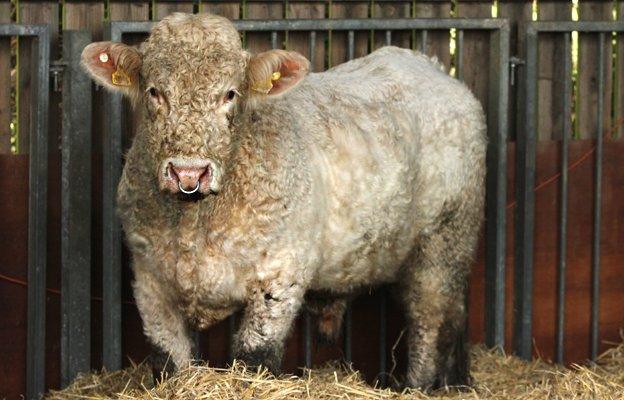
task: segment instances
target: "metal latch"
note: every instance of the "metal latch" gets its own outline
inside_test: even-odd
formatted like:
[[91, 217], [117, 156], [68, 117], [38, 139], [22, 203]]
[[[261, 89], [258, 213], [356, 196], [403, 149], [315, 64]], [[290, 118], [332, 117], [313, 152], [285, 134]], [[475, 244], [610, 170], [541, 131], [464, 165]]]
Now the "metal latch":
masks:
[[518, 66], [522, 66], [525, 65], [525, 60], [522, 59], [518, 57], [512, 56], [509, 61], [510, 67], [510, 82], [511, 86], [515, 86], [516, 76], [516, 70]]
[[62, 81], [62, 75], [67, 65], [66, 61], [60, 60], [55, 61], [51, 61], [49, 69], [52, 77], [53, 83], [53, 90], [58, 93], [61, 89]]

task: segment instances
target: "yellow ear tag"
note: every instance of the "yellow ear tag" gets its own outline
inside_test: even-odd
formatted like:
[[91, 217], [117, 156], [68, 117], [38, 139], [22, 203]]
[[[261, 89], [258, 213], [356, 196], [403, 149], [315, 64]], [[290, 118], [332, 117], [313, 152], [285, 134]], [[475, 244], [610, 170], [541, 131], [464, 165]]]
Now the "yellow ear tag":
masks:
[[117, 86], [131, 86], [132, 84], [131, 78], [122, 70], [118, 68], [117, 70], [112, 73], [111, 78], [113, 84]]
[[281, 78], [281, 74], [278, 70], [272, 74], [270, 79], [252, 87], [252, 90], [256, 91], [261, 93], [268, 94], [273, 87], [273, 83]]

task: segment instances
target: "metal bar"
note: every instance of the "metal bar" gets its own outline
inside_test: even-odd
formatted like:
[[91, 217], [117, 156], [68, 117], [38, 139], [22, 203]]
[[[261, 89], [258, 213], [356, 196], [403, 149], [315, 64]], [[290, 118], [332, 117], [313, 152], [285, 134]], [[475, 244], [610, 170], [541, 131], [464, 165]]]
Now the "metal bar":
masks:
[[304, 364], [306, 368], [312, 368], [312, 317], [309, 311], [305, 311], [304, 316]]
[[538, 33], [530, 23], [526, 33], [526, 44], [525, 97], [524, 130], [519, 132], [517, 140], [516, 193], [517, 208], [516, 212], [515, 257], [514, 280], [515, 289], [514, 314], [514, 350], [519, 357], [530, 360], [532, 353], [532, 312], [533, 266], [534, 216], [534, 193], [536, 140], [538, 96], [537, 89], [537, 78], [538, 58], [537, 43]]
[[309, 34], [309, 54], [310, 68], [310, 72], [313, 72], [316, 59], [316, 51], [315, 53], [316, 45], [316, 32], [312, 30]]
[[425, 30], [422, 30], [420, 38], [421, 43], [420, 44], [420, 50], [422, 53], [426, 53], [427, 51], [427, 40], [428, 32], [425, 28]]
[[464, 79], [463, 74], [463, 53], [464, 45], [463, 47], [464, 41], [464, 30], [457, 30], [456, 51], [456, 75], [457, 79], [462, 80]]
[[[102, 290], [103, 294], [103, 366], [110, 371], [118, 370], [122, 367], [121, 330], [121, 227], [115, 210], [117, 186], [121, 175], [122, 155], [121, 141], [122, 131], [122, 96], [118, 93], [107, 93], [104, 104], [105, 116], [105, 134], [103, 146], [102, 221], [103, 236], [102, 240], [103, 264]], [[109, 24], [105, 35], [108, 40], [122, 42], [122, 33], [115, 24]]]
[[344, 358], [347, 363], [352, 363], [352, 306], [351, 302], [349, 302], [346, 309], [344, 319], [344, 338], [343, 336], [344, 341], [343, 346], [344, 354]]
[[558, 263], [557, 269], [558, 273], [557, 282], [557, 308], [555, 362], [562, 363], [564, 358], [564, 332], [566, 257], [568, 210], [568, 171], [569, 139], [572, 131], [571, 120], [571, 82], [572, 78], [571, 57], [571, 34], [566, 32], [563, 36], [563, 69], [564, 89], [562, 105], [564, 114], [561, 150], [561, 163], [560, 198], [561, 203], [559, 214]]
[[594, 221], [593, 228], [592, 261], [591, 300], [591, 359], [595, 360], [598, 355], [599, 347], [600, 291], [600, 272], [601, 268], [600, 257], [601, 225], [602, 180], [603, 140], [604, 93], [605, 80], [604, 55], [605, 33], [599, 33], [599, 40], [598, 69], [599, 76], [598, 83], [597, 118], [595, 172]]
[[488, 112], [488, 130], [489, 134], [488, 149], [486, 160], [487, 171], [486, 188], [486, 241], [488, 245], [486, 249], [485, 316], [485, 340], [487, 346], [503, 348], [505, 343], [505, 288], [506, 232], [507, 162], [509, 79], [509, 47], [510, 29], [506, 24], [501, 30], [492, 33], [490, 39], [490, 50]]
[[31, 134], [29, 161], [29, 203], [28, 226], [28, 271], [27, 352], [26, 399], [38, 399], [43, 395], [45, 386], [45, 343], [47, 240], [47, 205], [48, 143], [49, 59], [49, 27], [42, 25], [24, 27], [14, 26], [15, 30], [33, 37], [32, 54], [38, 54], [32, 67], [33, 85], [38, 90], [32, 95]]
[[276, 31], [272, 31], [271, 34], [271, 45], [272, 49], [277, 49], [278, 46], [277, 43], [278, 38], [277, 33]]
[[236, 314], [232, 314], [228, 319], [228, 335], [229, 339], [228, 346], [228, 361], [231, 362], [234, 360], [234, 340], [236, 332]]
[[62, 141], [62, 230], [61, 244], [62, 266], [61, 310], [62, 329], [61, 338], [61, 386], [66, 386], [81, 372], [88, 372], [91, 367], [91, 329], [90, 325], [91, 307], [91, 132], [92, 105], [91, 100], [91, 80], [80, 66], [82, 49], [91, 42], [91, 34], [85, 31], [63, 31], [63, 59], [67, 64], [63, 74], [62, 102], [63, 106]]
[[392, 45], [392, 31], [390, 30], [386, 30], [385, 35], [385, 44], [388, 46]]
[[387, 301], [388, 297], [387, 288], [381, 288], [381, 294], [379, 306], [379, 375], [379, 383], [383, 388], [387, 383]]
[[348, 59], [350, 60], [354, 59], [354, 31], [352, 30], [351, 29], [348, 33]]
[[608, 33], [615, 31], [624, 31], [624, 20], [620, 20], [618, 21], [547, 21], [531, 22], [532, 29], [537, 32], [559, 32], [563, 33], [575, 31], [590, 33], [597, 33], [601, 32]]
[[[438, 19], [413, 19], [409, 18], [389, 19], [382, 19], [372, 18], [370, 19], [297, 19], [287, 20], [283, 19], [275, 20], [236, 20], [232, 21], [235, 27], [241, 31], [269, 32], [274, 31], [324, 31], [335, 30], [339, 31], [374, 30], [409, 30], [413, 29], [426, 30], [468, 29], [473, 30], [498, 30], [507, 22], [503, 19], [456, 19], [452, 18]], [[137, 22], [117, 21], [110, 23], [114, 30], [126, 33], [148, 33], [156, 22]]]

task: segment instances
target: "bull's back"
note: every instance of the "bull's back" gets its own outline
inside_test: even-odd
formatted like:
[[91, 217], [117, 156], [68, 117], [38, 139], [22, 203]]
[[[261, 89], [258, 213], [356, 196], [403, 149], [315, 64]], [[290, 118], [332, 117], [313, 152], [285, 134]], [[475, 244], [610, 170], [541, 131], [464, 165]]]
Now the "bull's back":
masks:
[[447, 76], [435, 62], [411, 51], [391, 47], [381, 49], [368, 56], [342, 65], [320, 74], [311, 74], [288, 99], [292, 108], [301, 114], [301, 140], [307, 141], [311, 152], [316, 189], [311, 192], [318, 197], [313, 204], [324, 204], [324, 215], [321, 219], [323, 260], [314, 285], [319, 289], [340, 287], [349, 290], [354, 287], [393, 280], [399, 268], [416, 243], [421, 232], [433, 224], [447, 201], [461, 191], [467, 179], [463, 176], [470, 162], [471, 146], [484, 147], [480, 107], [474, 98], [462, 84]]

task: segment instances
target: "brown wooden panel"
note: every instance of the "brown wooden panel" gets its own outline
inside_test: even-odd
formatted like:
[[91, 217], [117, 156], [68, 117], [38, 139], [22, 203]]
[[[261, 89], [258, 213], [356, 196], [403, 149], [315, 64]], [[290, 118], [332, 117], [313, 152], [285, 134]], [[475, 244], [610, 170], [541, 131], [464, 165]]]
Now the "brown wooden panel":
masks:
[[[564, 117], [563, 106], [564, 79], [563, 72], [563, 49], [562, 34], [542, 34], [539, 38], [538, 50], [539, 54], [538, 85], [539, 95], [538, 136], [539, 140], [560, 139], [562, 135]], [[571, 2], [564, 2], [542, 1], [539, 5], [539, 20], [571, 20]]]
[[[12, 118], [11, 105], [11, 47], [9, 38], [4, 38], [0, 40], [0, 88], [3, 88], [0, 92], [0, 154], [9, 154], [11, 151], [11, 145], [10, 141], [11, 137], [10, 123]], [[11, 22], [11, 4], [7, 0], [0, 3], [0, 23], [6, 23]]]
[[[245, 19], [283, 19], [285, 10], [283, 3], [270, 3], [252, 2], [246, 4]], [[271, 33], [249, 32], [245, 34], [245, 47], [255, 54], [272, 48], [271, 41]], [[277, 48], [282, 48], [285, 39], [284, 32], [278, 32], [277, 43]]]
[[[451, 61], [449, 46], [450, 36], [448, 31], [430, 31], [427, 36], [427, 54], [431, 56], [436, 56], [441, 63], [445, 66], [447, 71], [450, 69]], [[424, 2], [417, 1], [414, 6], [413, 15], [418, 18], [450, 18], [451, 8], [451, 2]], [[416, 49], [420, 49], [420, 39], [417, 37]]]
[[[312, 1], [310, 2], [289, 2], [286, 12], [286, 18], [291, 19], [321, 19], [326, 17], [325, 2]], [[289, 32], [287, 36], [287, 49], [297, 51], [309, 59], [311, 58], [311, 53], [309, 37], [309, 32]], [[313, 51], [314, 57], [314, 61], [310, 68], [316, 72], [325, 70], [325, 45], [324, 43], [327, 33], [318, 31], [316, 35], [316, 43]]]
[[[331, 18], [336, 19], [367, 18], [369, 13], [369, 2], [355, 1], [353, 2], [333, 2], [329, 10]], [[348, 34], [343, 31], [335, 31], [331, 33], [331, 50], [329, 66], [334, 66], [342, 63], [348, 60]], [[369, 31], [356, 31], [354, 34], [354, 58], [366, 55], [368, 51]]]
[[[598, 116], [596, 106], [598, 98], [598, 80], [599, 72], [598, 68], [599, 48], [598, 34], [579, 34], [579, 89], [577, 106], [578, 124], [578, 134], [580, 138], [586, 138], [595, 137], [599, 118], [603, 118], [604, 127], [609, 127], [611, 123], [610, 118], [612, 78], [611, 48], [610, 35], [605, 35], [604, 52], [604, 75], [605, 79], [604, 112], [602, 116]], [[612, 20], [612, 2], [594, 1], [580, 2], [580, 20]]]
[[144, 21], [150, 19], [149, 12], [149, 1], [135, 1], [131, 2], [111, 1], [109, 4], [109, 17], [111, 21]]
[[237, 19], [241, 18], [241, 7], [240, 2], [235, 1], [229, 2], [213, 2], [209, 1], [202, 1], [200, 4], [200, 12], [206, 12], [211, 13], [223, 16], [230, 19]]
[[174, 12], [181, 12], [192, 13], [193, 11], [194, 3], [191, 1], [180, 1], [178, 2], [160, 2], [156, 3], [155, 8], [155, 20], [159, 20], [170, 14]]
[[[372, 16], [376, 18], [409, 18], [412, 12], [411, 7], [412, 2], [406, 1], [397, 1], [387, 2], [373, 2], [372, 12]], [[391, 44], [400, 47], [407, 48], [411, 48], [411, 32], [407, 31], [392, 31]], [[382, 31], [376, 31], [374, 34], [374, 39], [373, 43], [375, 49], [387, 45], [386, 32]]]
[[[490, 33], [486, 31], [472, 31], [468, 30], [464, 32], [463, 67], [463, 80], [481, 102], [483, 108], [487, 110], [488, 100], [488, 96], [490, 37]], [[472, 2], [468, 3], [459, 1], [457, 8], [457, 16], [461, 18], [491, 18], [491, 2]]]

